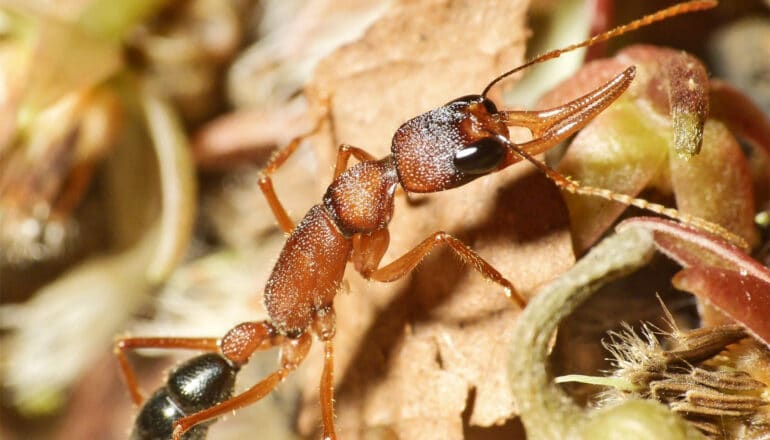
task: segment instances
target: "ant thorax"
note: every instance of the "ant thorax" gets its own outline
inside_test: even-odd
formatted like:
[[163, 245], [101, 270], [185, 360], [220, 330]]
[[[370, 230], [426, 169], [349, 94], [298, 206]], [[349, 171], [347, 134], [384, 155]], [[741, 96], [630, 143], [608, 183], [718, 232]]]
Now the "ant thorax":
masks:
[[368, 233], [386, 227], [392, 217], [394, 205], [393, 199], [398, 182], [398, 179], [392, 157], [389, 156], [379, 161], [365, 161], [350, 168], [338, 176], [328, 188], [323, 200], [324, 206], [329, 212], [340, 230], [344, 235], [349, 237], [358, 233]]

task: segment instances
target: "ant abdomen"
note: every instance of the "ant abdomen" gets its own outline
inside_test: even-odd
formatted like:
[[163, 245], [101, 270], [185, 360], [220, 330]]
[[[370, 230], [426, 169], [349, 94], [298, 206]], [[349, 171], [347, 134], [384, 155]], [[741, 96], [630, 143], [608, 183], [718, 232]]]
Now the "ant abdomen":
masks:
[[[230, 398], [233, 392], [235, 379], [238, 369], [221, 356], [214, 353], [208, 353], [191, 359], [181, 364], [169, 375], [165, 386], [159, 389], [143, 404], [137, 417], [129, 440], [169, 440], [172, 436], [175, 421], [184, 417], [215, 405]], [[197, 425], [184, 434], [183, 440], [204, 440], [211, 422]]]
[[[157, 391], [146, 401], [136, 419], [133, 429], [129, 438], [131, 440], [166, 440], [172, 438], [173, 430], [173, 423], [186, 415], [174, 404], [166, 386]], [[205, 440], [209, 424], [201, 424], [195, 426], [183, 435], [182, 440]]]

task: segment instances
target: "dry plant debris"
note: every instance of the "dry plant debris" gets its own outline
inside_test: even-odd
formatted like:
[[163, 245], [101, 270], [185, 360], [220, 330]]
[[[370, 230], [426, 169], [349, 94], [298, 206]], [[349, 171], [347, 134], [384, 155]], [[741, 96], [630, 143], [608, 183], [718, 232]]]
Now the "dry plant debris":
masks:
[[[690, 425], [671, 432], [669, 438], [702, 438], [692, 432], [694, 427], [709, 438], [760, 438], [770, 430], [768, 415], [768, 362], [770, 358], [766, 336], [766, 317], [770, 312], [768, 282], [770, 271], [736, 248], [708, 235], [673, 222], [652, 218], [639, 217], [625, 221], [617, 228], [619, 232], [596, 246], [567, 273], [549, 285], [530, 303], [517, 324], [511, 375], [522, 380], [512, 383], [516, 396], [533, 395], [538, 387], [542, 393], [521, 408], [521, 415], [529, 434], [552, 438], [593, 438], [604, 429], [616, 436], [629, 417], [638, 418], [637, 426], [625, 432], [633, 438], [648, 438], [657, 428], [648, 417], [659, 412], [672, 426], [680, 423], [674, 413], [684, 417]], [[614, 360], [611, 377], [564, 376], [557, 382], [576, 381], [611, 387], [611, 391], [601, 394], [595, 409], [582, 409], [561, 389], [552, 383], [547, 365], [551, 338], [561, 320], [604, 286], [615, 295], [620, 295], [624, 284], [612, 283], [645, 266], [655, 248], [686, 267], [673, 280], [696, 269], [721, 269], [735, 276], [702, 278], [695, 288], [686, 285], [693, 293], [711, 301], [739, 323], [681, 331], [666, 310], [668, 333], [645, 324], [638, 331], [625, 324], [604, 343]], [[664, 403], [671, 412], [666, 417], [654, 401]], [[730, 284], [733, 296], [724, 295], [726, 284]], [[544, 420], [562, 420], [550, 424]]]
[[770, 362], [770, 349], [748, 338], [749, 334], [743, 326], [735, 324], [680, 331], [673, 322], [669, 322], [670, 330], [659, 330], [643, 324], [640, 335], [628, 325], [622, 332], [610, 332], [610, 339], [604, 342], [613, 359], [612, 377], [595, 383], [611, 387], [601, 394], [598, 401], [598, 406], [612, 406], [629, 399], [640, 398], [655, 400], [664, 404], [711, 439], [760, 438], [770, 433], [770, 414], [768, 394], [770, 387], [767, 367]]

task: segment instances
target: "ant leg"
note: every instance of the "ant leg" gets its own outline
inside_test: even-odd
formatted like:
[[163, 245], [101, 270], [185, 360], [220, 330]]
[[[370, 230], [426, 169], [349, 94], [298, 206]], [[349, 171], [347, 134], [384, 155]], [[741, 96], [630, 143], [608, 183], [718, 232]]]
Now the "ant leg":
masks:
[[[254, 403], [265, 397], [286, 377], [300, 364], [307, 354], [312, 343], [312, 337], [310, 333], [306, 333], [295, 339], [283, 339], [281, 344], [281, 352], [280, 356], [281, 364], [280, 368], [244, 392], [214, 406], [177, 420], [174, 425], [173, 440], [180, 440], [185, 433], [196, 425], [221, 416]], [[233, 340], [234, 345], [240, 342]]]
[[317, 311], [313, 326], [314, 330], [320, 340], [324, 342], [324, 365], [321, 377], [319, 395], [322, 416], [323, 440], [337, 440], [334, 419], [334, 408], [333, 403], [334, 399], [333, 384], [334, 350], [333, 342], [333, 338], [336, 331], [335, 326], [335, 316], [333, 308], [329, 307]]
[[126, 351], [144, 348], [177, 349], [198, 350], [206, 352], [214, 352], [221, 351], [224, 357], [234, 364], [243, 366], [254, 351], [270, 348], [280, 342], [272, 326], [263, 322], [247, 322], [238, 325], [229, 331], [221, 340], [217, 338], [189, 338], [167, 337], [134, 337], [120, 338], [115, 341], [114, 351], [119, 363], [126, 383], [133, 400], [138, 406], [144, 400], [139, 389], [136, 376], [126, 355]]
[[486, 278], [503, 287], [505, 291], [505, 295], [519, 307], [524, 308], [526, 302], [517, 292], [512, 283], [503, 277], [496, 269], [470, 248], [459, 240], [448, 233], [439, 231], [434, 233], [410, 251], [387, 265], [372, 271], [368, 270], [361, 272], [365, 277], [383, 282], [389, 282], [397, 280], [414, 269], [417, 264], [437, 245], [446, 244], [461, 258], [463, 262], [471, 266]]
[[360, 161], [372, 161], [376, 158], [366, 151], [351, 145], [345, 144], [341, 144], [338, 149], [338, 153], [337, 158], [334, 175], [334, 179], [347, 169], [347, 164], [350, 157], [352, 155]]
[[310, 131], [294, 138], [284, 147], [276, 151], [270, 159], [261, 174], [258, 183], [281, 229], [286, 233], [290, 233], [294, 228], [294, 222], [291, 220], [276, 194], [272, 182], [271, 175], [276, 172], [297, 149], [305, 139], [319, 132], [322, 126], [323, 119], [320, 119], [314, 128]]
[[533, 164], [558, 186], [562, 189], [573, 194], [593, 196], [620, 203], [629, 206], [633, 206], [665, 216], [722, 238], [743, 249], [749, 249], [748, 243], [741, 237], [727, 230], [719, 225], [696, 216], [690, 215], [668, 207], [624, 194], [614, 192], [608, 189], [582, 185], [554, 170], [529, 154], [527, 145], [537, 140], [517, 146], [512, 144], [508, 145], [515, 153]]
[[320, 403], [322, 416], [323, 436], [323, 440], [337, 440], [335, 427], [333, 401], [334, 401], [333, 384], [333, 364], [334, 360], [333, 339], [324, 341], [324, 364], [320, 386]]
[[212, 352], [218, 351], [217, 338], [183, 338], [161, 337], [129, 337], [117, 339], [114, 346], [114, 351], [119, 363], [127, 386], [133, 400], [136, 405], [140, 405], [144, 399], [139, 389], [135, 373], [127, 358], [126, 351], [142, 348], [188, 349]]
[[374, 272], [380, 264], [381, 260], [388, 248], [390, 239], [387, 227], [367, 234], [355, 234], [352, 238], [353, 251], [350, 258], [354, 265], [356, 271], [366, 276]]

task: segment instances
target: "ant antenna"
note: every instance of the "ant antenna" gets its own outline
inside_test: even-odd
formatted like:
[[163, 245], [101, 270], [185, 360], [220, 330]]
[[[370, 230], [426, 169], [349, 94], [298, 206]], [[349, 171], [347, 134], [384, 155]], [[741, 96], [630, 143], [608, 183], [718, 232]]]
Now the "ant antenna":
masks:
[[628, 32], [674, 16], [701, 10], [709, 9], [717, 6], [718, 0], [696, 0], [691, 2], [681, 3], [667, 8], [633, 21], [592, 37], [582, 42], [558, 49], [547, 52], [519, 66], [500, 75], [491, 81], [482, 91], [481, 96], [485, 97], [489, 91], [495, 84], [508, 77], [532, 65], [551, 59], [556, 58], [563, 54], [579, 48], [591, 46], [597, 43], [605, 41]]
[[681, 212], [675, 209], [623, 194], [616, 193], [607, 189], [583, 185], [561, 174], [535, 158], [519, 147], [512, 143], [508, 143], [508, 147], [516, 154], [533, 164], [561, 189], [570, 193], [596, 197], [630, 206], [634, 206], [681, 222], [721, 238], [744, 250], [750, 249], [745, 239], [719, 225], [696, 216]]

